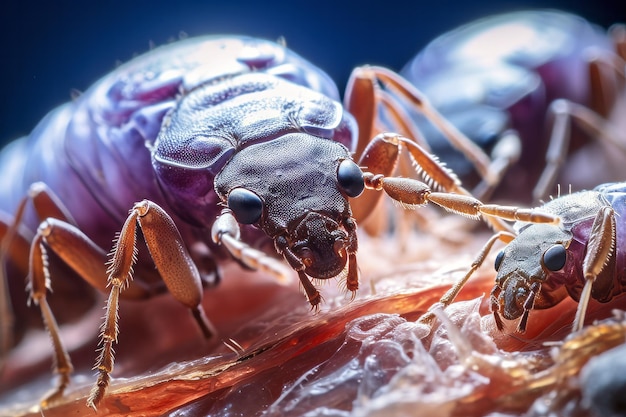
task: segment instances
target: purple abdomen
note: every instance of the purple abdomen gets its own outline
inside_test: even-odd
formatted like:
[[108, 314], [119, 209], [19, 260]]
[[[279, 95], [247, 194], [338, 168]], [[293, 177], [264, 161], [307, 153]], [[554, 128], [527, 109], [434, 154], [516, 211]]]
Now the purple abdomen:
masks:
[[561, 216], [566, 229], [571, 231], [572, 239], [568, 249], [568, 258], [566, 266], [562, 271], [550, 273], [550, 280], [554, 283], [565, 285], [570, 295], [574, 300], [579, 301], [581, 292], [585, 282], [583, 267], [585, 257], [590, 249], [589, 242], [595, 218], [601, 207], [609, 206], [615, 211], [616, 227], [616, 233], [614, 245], [615, 255], [608, 260], [602, 271], [611, 274], [612, 280], [597, 279], [592, 289], [592, 298], [602, 302], [608, 302], [623, 292], [626, 287], [626, 252], [622, 243], [626, 241], [626, 224], [622, 220], [626, 214], [626, 182], [601, 184], [591, 191], [584, 191], [558, 198], [541, 207]]

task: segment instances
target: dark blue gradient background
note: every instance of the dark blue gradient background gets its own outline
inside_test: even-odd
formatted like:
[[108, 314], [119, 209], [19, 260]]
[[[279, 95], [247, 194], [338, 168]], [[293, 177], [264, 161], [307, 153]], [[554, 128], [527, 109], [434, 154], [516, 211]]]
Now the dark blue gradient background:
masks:
[[283, 36], [291, 48], [327, 71], [343, 90], [352, 67], [367, 63], [384, 65], [398, 70], [424, 45], [439, 34], [471, 20], [494, 13], [531, 8], [558, 8], [573, 12], [605, 27], [613, 22], [626, 21], [626, 2], [605, 0], [591, 1], [531, 1], [475, 2], [452, 0], [408, 2], [396, 0], [349, 2], [321, 0], [305, 2], [301, 1], [173, 1], [169, 2], [142, 0], [36, 2], [9, 0], [0, 7], [1, 77], [0, 140], [9, 140], [28, 133], [50, 109], [68, 100], [73, 89], [82, 91], [116, 65], [148, 50], [150, 43], [162, 44], [184, 32], [190, 36], [213, 33], [239, 33], [274, 39]]

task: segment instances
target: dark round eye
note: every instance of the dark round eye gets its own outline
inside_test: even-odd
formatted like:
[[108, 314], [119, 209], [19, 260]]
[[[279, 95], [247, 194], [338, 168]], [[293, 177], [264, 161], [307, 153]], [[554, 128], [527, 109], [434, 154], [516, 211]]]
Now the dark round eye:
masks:
[[557, 271], [563, 268], [565, 264], [566, 260], [566, 250], [564, 246], [560, 244], [556, 244], [551, 247], [544, 252], [542, 260], [544, 266], [550, 271]]
[[352, 160], [346, 159], [339, 164], [337, 174], [337, 178], [340, 188], [350, 197], [356, 197], [360, 195], [364, 189], [364, 185], [363, 174], [360, 168]]
[[495, 266], [495, 270], [498, 271], [500, 267], [503, 260], [504, 254], [504, 250], [501, 250], [496, 257], [494, 265]]
[[263, 209], [263, 203], [260, 197], [254, 193], [244, 188], [235, 188], [229, 192], [227, 202], [228, 206], [233, 212], [238, 222], [244, 224], [251, 224], [255, 223], [260, 219]]

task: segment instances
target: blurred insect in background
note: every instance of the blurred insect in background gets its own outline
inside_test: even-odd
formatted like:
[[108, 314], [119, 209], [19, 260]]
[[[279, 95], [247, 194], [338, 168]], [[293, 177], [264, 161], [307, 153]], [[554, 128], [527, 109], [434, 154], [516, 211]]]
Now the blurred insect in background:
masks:
[[[410, 109], [409, 113], [433, 151], [469, 184], [480, 182], [474, 193], [484, 199], [496, 191], [496, 197], [529, 202], [532, 186], [534, 199], [540, 201], [548, 196], [558, 178], [575, 190], [592, 187], [599, 182], [624, 179], [623, 162], [626, 152], [626, 138], [621, 127], [626, 101], [625, 86], [626, 26], [614, 25], [607, 33], [579, 17], [556, 11], [526, 11], [490, 17], [465, 25], [434, 40], [400, 72], [416, 86], [447, 119], [491, 156], [492, 172], [499, 172], [503, 179], [493, 182], [486, 181], [462, 152], [457, 151], [417, 113]], [[444, 305], [450, 304], [467, 280], [482, 263], [498, 240], [509, 244], [496, 260], [498, 274], [492, 294], [492, 307], [498, 328], [503, 329], [502, 317], [508, 320], [520, 319], [516, 331], [525, 332], [531, 309], [551, 308], [568, 296], [579, 303], [573, 327], [576, 331], [582, 327], [589, 299], [615, 303], [622, 290], [620, 267], [609, 266], [621, 262], [619, 225], [615, 233], [615, 220], [622, 211], [621, 184], [610, 187], [601, 186], [595, 191], [563, 196], [539, 207], [563, 219], [560, 225], [531, 225], [519, 222], [514, 233], [500, 231], [489, 240], [466, 275], [441, 300]], [[421, 321], [430, 322], [434, 316], [429, 313]], [[393, 91], [387, 100], [394, 100]]]
[[[460, 152], [426, 119], [409, 106], [407, 111], [436, 155], [460, 176], [467, 187], [476, 187], [473, 194], [484, 200], [495, 191], [495, 196], [525, 203], [538, 201], [555, 192], [553, 187], [557, 179], [576, 190], [591, 188], [599, 183], [624, 179], [623, 159], [626, 155], [626, 137], [622, 125], [626, 108], [626, 93], [624, 73], [626, 53], [626, 28], [622, 25], [614, 25], [608, 33], [579, 17], [559, 11], [523, 11], [488, 17], [465, 25], [442, 35], [431, 42], [406, 65], [401, 74], [426, 96], [438, 111], [492, 158], [492, 172], [503, 179], [494, 181], [476, 169], [465, 151]], [[585, 169], [580, 167], [600, 165], [602, 169]], [[392, 91], [389, 99], [396, 100]]]
[[[190, 311], [206, 339], [216, 334], [202, 307], [202, 287], [215, 285], [219, 280], [218, 266], [232, 258], [245, 268], [263, 271], [284, 280], [290, 273], [275, 257], [281, 254], [299, 278], [311, 306], [316, 310], [322, 298], [310, 279], [345, 278], [346, 288], [353, 293], [358, 289], [356, 224], [366, 217], [382, 191], [405, 207], [417, 207], [431, 201], [451, 211], [473, 216], [492, 213], [513, 219], [552, 221], [552, 217], [516, 209], [486, 206], [470, 196], [453, 174], [412, 140], [392, 133], [357, 138], [355, 119], [339, 105], [337, 89], [327, 75], [283, 46], [252, 38], [219, 36], [186, 40], [152, 51], [115, 70], [74, 101], [51, 112], [28, 137], [11, 143], [0, 155], [4, 176], [0, 187], [4, 234], [1, 259], [8, 264], [0, 296], [2, 357], [26, 329], [21, 305], [21, 277], [28, 271], [28, 296], [38, 306], [54, 346], [54, 367], [60, 378], [56, 389], [43, 404], [61, 397], [73, 368], [53, 312], [63, 310], [71, 316], [71, 304], [79, 301], [89, 307], [80, 294], [92, 292], [82, 281], [108, 295], [97, 363], [98, 378], [88, 402], [93, 408], [103, 399], [114, 366], [113, 345], [118, 339], [118, 308], [120, 298], [143, 299], [168, 291]], [[447, 193], [436, 192], [428, 185], [415, 179], [392, 177], [401, 147], [406, 149], [420, 172]], [[378, 103], [370, 96], [357, 109], [356, 120], [364, 133], [375, 123], [363, 116], [368, 111], [373, 114]], [[59, 306], [48, 306], [47, 290], [77, 285], [81, 289], [68, 300], [57, 294]], [[378, 74], [411, 97], [410, 85], [393, 73]], [[106, 250], [115, 236], [115, 243], [108, 264]], [[465, 137], [453, 137], [455, 141], [473, 146]], [[372, 191], [351, 203], [365, 189]], [[434, 123], [444, 120], [434, 112]], [[369, 77], [353, 84], [372, 82]], [[361, 98], [368, 95], [353, 89]]]

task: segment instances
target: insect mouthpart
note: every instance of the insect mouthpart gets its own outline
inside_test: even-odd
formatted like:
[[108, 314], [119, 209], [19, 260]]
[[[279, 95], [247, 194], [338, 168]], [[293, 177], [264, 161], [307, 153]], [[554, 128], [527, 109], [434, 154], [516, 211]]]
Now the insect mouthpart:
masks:
[[309, 212], [300, 220], [290, 234], [291, 239], [288, 248], [302, 263], [305, 267], [304, 272], [312, 278], [325, 279], [336, 277], [345, 269], [348, 258], [347, 250], [351, 245], [351, 240], [356, 239], [349, 234], [340, 223], [323, 214], [315, 212]]
[[522, 276], [512, 282], [509, 281], [509, 285], [505, 285], [504, 291], [502, 295], [504, 302], [504, 307], [501, 312], [504, 317], [509, 320], [513, 320], [519, 318], [525, 311], [524, 306], [530, 294], [529, 290], [524, 282]]
[[529, 282], [529, 278], [517, 273], [502, 280], [502, 283], [497, 285], [492, 292], [491, 297], [492, 309], [497, 326], [501, 331], [504, 327], [501, 316], [508, 320], [515, 320], [521, 317], [516, 330], [521, 333], [525, 332], [528, 320], [529, 313], [535, 306], [536, 299], [541, 289], [541, 284], [537, 281]]

